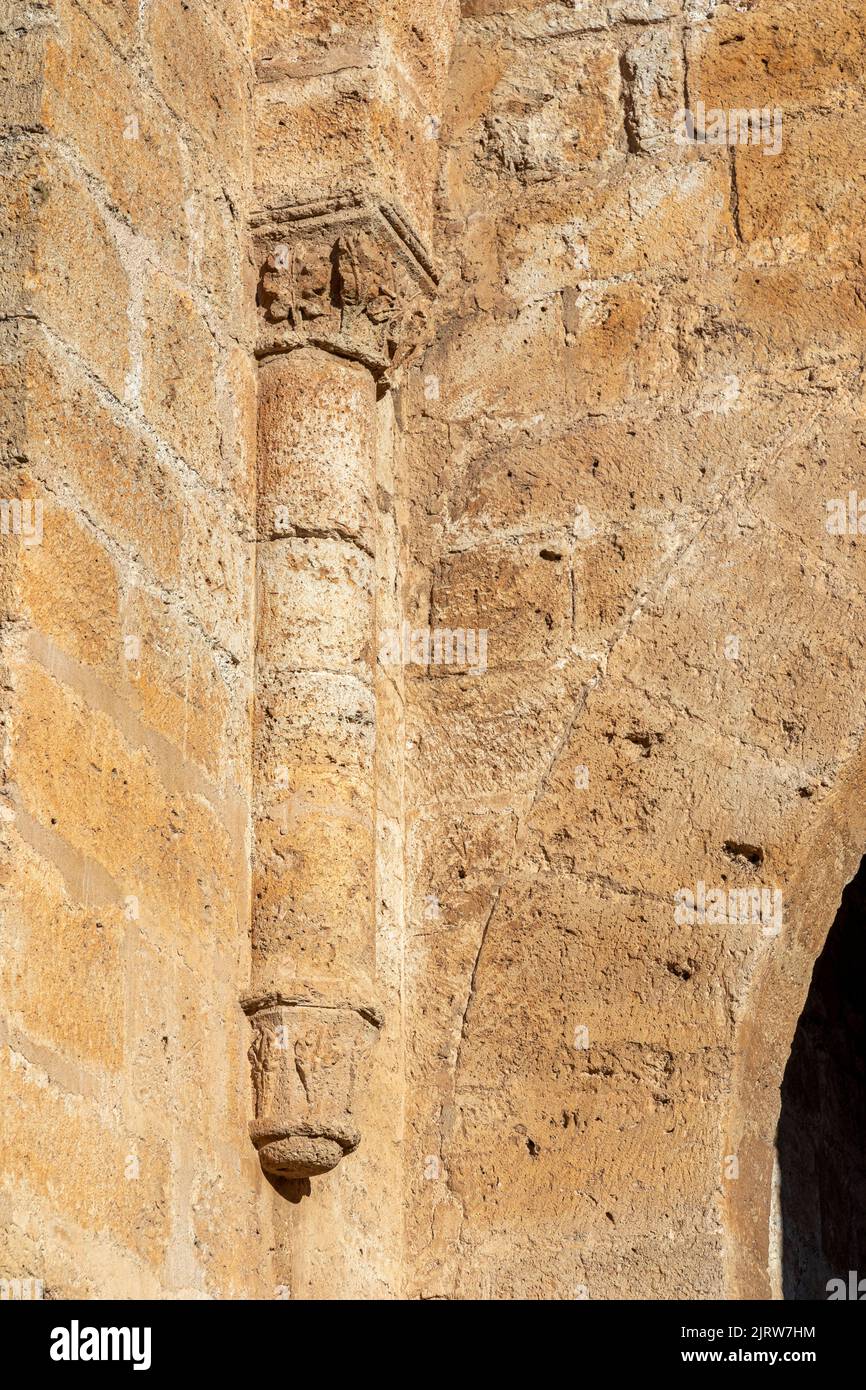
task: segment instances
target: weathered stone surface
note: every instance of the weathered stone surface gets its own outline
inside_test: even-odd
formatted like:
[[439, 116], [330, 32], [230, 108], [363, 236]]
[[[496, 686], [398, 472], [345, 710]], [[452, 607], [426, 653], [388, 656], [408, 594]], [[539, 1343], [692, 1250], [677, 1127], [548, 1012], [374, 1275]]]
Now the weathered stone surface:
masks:
[[[355, 189], [368, 201], [394, 204], [426, 242], [431, 234], [439, 149], [438, 141], [451, 49], [460, 11], [455, 0], [430, 6], [423, 0], [390, 0], [384, 5], [352, 0], [346, 12], [335, 12], [330, 0], [298, 9], [268, 0], [252, 0], [252, 51], [257, 79], [255, 98], [256, 155], [254, 181], [259, 206], [271, 207]], [[315, 168], [309, 165], [314, 150]]]
[[[3, 1151], [0, 1157], [1, 1277], [32, 1271], [49, 1297], [275, 1297], [286, 1276], [278, 1213], [249, 1141], [248, 1023], [237, 1003], [249, 975], [249, 747], [251, 739], [255, 380], [250, 348], [254, 308], [242, 283], [249, 137], [238, 116], [250, 106], [235, 65], [247, 17], [243, 0], [222, 3], [214, 43], [222, 54], [208, 70], [178, 30], [201, 10], [86, 0], [33, 5], [0, 5], [2, 160], [2, 510], [0, 552], [3, 767], [0, 832], [3, 886], [0, 1033]], [[184, 95], [149, 22], [162, 25], [176, 65], [198, 70], [201, 111]], [[41, 504], [38, 526], [18, 527], [13, 503]], [[268, 1249], [240, 1259], [263, 1236]], [[210, 121], [224, 111], [225, 133]]]
[[[410, 1292], [423, 1297], [575, 1297], [697, 1297], [767, 1292], [772, 1139], [782, 1072], [816, 948], [865, 844], [858, 816], [841, 830], [839, 804], [863, 730], [860, 548], [849, 535], [828, 536], [825, 503], [858, 478], [863, 385], [854, 346], [860, 303], [847, 267], [856, 253], [859, 144], [848, 104], [862, 102], [851, 64], [863, 31], [842, 5], [808, 21], [790, 4], [718, 5], [690, 22], [682, 49], [673, 7], [615, 7], [479, 3], [464, 7], [446, 113], [437, 254], [446, 271], [436, 338], [422, 365], [407, 417], [411, 623], [487, 628], [488, 672], [468, 677], [447, 667], [407, 668], [410, 953], [406, 1169]], [[776, 155], [754, 145], [684, 147], [674, 138], [677, 109], [701, 100], [708, 106], [780, 109], [782, 142]], [[754, 922], [676, 924], [673, 894], [698, 880], [742, 892], [780, 887], [785, 908], [778, 938]], [[810, 833], [822, 841], [831, 823], [849, 850], [829, 852], [831, 887], [811, 933], [798, 895]], [[728, 1155], [739, 1156], [740, 1180], [725, 1177]], [[570, 82], [553, 80], [567, 52]]]
[[40, 1278], [52, 1297], [561, 1299], [763, 1297], [782, 1288], [773, 1172], [780, 1086], [815, 962], [866, 847], [864, 780], [866, 574], [863, 14], [855, 0], [610, 0], [343, 0], [1, 1], [0, 6], [0, 885], [0, 1277]]

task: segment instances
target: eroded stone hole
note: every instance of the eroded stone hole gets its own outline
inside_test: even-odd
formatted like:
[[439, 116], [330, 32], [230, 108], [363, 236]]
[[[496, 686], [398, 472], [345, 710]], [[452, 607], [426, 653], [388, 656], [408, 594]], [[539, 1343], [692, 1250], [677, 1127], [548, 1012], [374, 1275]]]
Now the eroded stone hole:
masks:
[[724, 851], [730, 858], [743, 860], [755, 866], [760, 866], [764, 859], [764, 852], [761, 847], [730, 840], [726, 840], [723, 846]]
[[838, 1277], [846, 1280], [851, 1269], [866, 1277], [866, 858], [846, 890], [813, 974], [810, 990], [798, 1024], [781, 1088], [782, 1102], [777, 1138], [780, 1187], [782, 1290], [785, 1299], [827, 1299], [827, 1282]]

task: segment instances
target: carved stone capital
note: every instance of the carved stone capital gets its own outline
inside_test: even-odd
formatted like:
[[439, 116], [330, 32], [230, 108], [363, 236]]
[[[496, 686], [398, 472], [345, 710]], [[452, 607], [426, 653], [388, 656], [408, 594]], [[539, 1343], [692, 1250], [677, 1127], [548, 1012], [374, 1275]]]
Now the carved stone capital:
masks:
[[353, 1122], [352, 1109], [357, 1068], [368, 1049], [375, 1041], [383, 1019], [376, 1007], [330, 998], [313, 991], [293, 995], [276, 993], [245, 999], [244, 1005], [255, 1033], [248, 1054], [251, 1065], [256, 1114], [249, 1128], [264, 1171], [283, 1178], [304, 1178], [327, 1172], [359, 1145], [360, 1136]]
[[422, 245], [395, 209], [387, 204], [364, 204], [349, 195], [325, 201], [294, 205], [255, 215], [252, 220], [253, 240], [259, 273], [257, 296], [258, 316], [257, 356], [266, 356], [304, 346], [316, 346], [362, 362], [379, 377], [390, 375], [424, 345], [438, 276]]

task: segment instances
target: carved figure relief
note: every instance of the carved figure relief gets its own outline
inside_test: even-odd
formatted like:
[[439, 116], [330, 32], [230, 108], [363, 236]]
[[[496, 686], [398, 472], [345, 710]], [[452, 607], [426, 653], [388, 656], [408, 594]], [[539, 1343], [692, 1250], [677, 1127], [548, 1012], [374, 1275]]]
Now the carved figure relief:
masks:
[[428, 330], [429, 308], [436, 283], [430, 266], [417, 258], [417, 248], [392, 213], [390, 221], [376, 208], [354, 208], [327, 216], [300, 218], [257, 235], [260, 263], [257, 300], [262, 328], [258, 349], [260, 356], [309, 344], [354, 357], [379, 375], [396, 368], [418, 351]]

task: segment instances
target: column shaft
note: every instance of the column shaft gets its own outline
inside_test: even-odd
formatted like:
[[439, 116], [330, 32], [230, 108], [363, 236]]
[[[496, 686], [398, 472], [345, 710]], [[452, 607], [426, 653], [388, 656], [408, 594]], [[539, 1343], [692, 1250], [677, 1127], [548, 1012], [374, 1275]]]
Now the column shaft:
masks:
[[370, 1005], [375, 968], [374, 878], [375, 872], [375, 382], [367, 368], [318, 348], [306, 348], [268, 358], [260, 367], [257, 538], [257, 630], [253, 766], [253, 876], [251, 1016], [257, 1034], [251, 1051], [257, 1107], [254, 1135], [266, 1167], [296, 1176], [328, 1168], [357, 1143], [349, 1118], [351, 1082], [359, 1042], [374, 1031], [375, 1010]]

